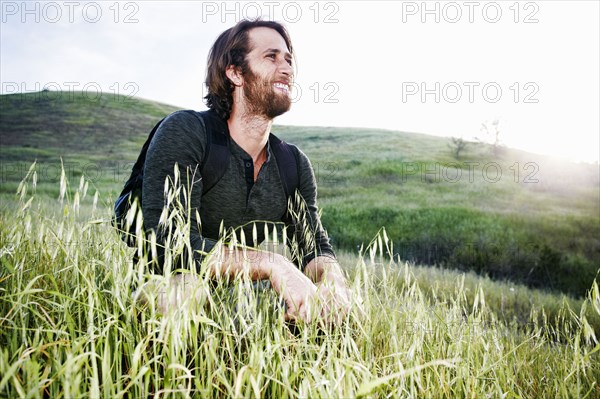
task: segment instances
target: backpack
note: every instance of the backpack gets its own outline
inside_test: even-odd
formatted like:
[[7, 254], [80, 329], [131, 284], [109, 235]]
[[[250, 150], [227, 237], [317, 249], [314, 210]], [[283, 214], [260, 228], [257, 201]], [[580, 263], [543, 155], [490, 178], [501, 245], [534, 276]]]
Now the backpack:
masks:
[[[201, 173], [203, 180], [203, 195], [216, 185], [223, 176], [229, 164], [230, 150], [226, 123], [213, 111], [196, 112], [191, 110], [185, 110], [201, 120], [205, 126], [207, 137], [207, 143], [204, 158], [200, 166]], [[114, 208], [113, 226], [120, 232], [122, 240], [126, 242], [129, 247], [136, 247], [136, 225], [135, 221], [128, 226], [127, 216], [134, 202], [138, 201], [138, 208], [141, 212], [142, 201], [143, 173], [147, 150], [157, 130], [165, 118], [163, 118], [154, 126], [142, 148], [137, 160], [132, 168], [132, 172], [116, 202]], [[270, 133], [269, 140], [271, 149], [275, 157], [286, 197], [293, 195], [299, 185], [298, 166], [297, 155], [290, 145]]]

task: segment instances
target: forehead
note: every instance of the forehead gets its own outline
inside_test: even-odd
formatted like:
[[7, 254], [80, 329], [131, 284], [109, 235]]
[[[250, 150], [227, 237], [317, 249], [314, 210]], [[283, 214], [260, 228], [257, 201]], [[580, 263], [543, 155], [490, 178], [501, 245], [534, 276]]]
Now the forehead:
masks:
[[289, 53], [289, 49], [288, 49], [284, 39], [276, 30], [266, 27], [257, 27], [248, 31], [249, 40], [251, 44], [252, 52], [256, 51], [261, 52], [270, 49], [277, 49], [284, 53]]

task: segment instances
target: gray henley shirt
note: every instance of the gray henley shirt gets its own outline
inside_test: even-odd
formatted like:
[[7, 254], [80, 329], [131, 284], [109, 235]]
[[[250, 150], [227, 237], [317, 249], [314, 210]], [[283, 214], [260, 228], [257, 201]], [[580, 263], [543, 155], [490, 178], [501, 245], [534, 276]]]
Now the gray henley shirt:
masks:
[[[165, 192], [166, 180], [173, 182], [175, 166], [179, 169], [181, 186], [191, 188], [191, 195], [179, 195], [184, 208], [191, 210], [185, 216], [190, 218], [190, 239], [195, 261], [199, 264], [205, 254], [211, 251], [220, 237], [221, 225], [228, 231], [234, 230], [239, 237], [239, 231], [243, 229], [247, 244], [253, 245], [253, 233], [257, 233], [257, 243], [263, 242], [265, 222], [271, 232], [274, 223], [281, 223], [288, 208], [288, 200], [285, 195], [275, 157], [268, 145], [267, 161], [262, 165], [255, 183], [252, 159], [233, 139], [229, 139], [231, 154], [228, 167], [216, 185], [203, 195], [200, 167], [204, 158], [207, 139], [202, 119], [188, 112], [178, 111], [168, 116], [157, 130], [148, 149], [144, 169], [142, 203], [144, 222], [147, 231], [154, 230], [157, 234], [157, 244], [163, 244], [167, 233], [159, 220], [167, 201]], [[292, 150], [297, 153], [299, 180], [299, 193], [305, 206], [294, 205], [293, 227], [288, 226], [288, 236], [296, 239], [287, 241], [296, 262], [301, 269], [316, 256], [336, 257], [320, 221], [317, 206], [317, 192], [314, 174], [308, 157], [292, 144]], [[200, 215], [201, 220], [197, 221], [196, 214]]]

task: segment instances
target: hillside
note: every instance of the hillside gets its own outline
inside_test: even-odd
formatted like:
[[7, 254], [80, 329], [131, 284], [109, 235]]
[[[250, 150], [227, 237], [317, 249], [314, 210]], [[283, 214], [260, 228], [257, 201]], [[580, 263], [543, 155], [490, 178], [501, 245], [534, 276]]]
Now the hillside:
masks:
[[[303, 149], [311, 159], [319, 184], [319, 192], [324, 224], [337, 248], [352, 251], [370, 240], [384, 225], [395, 244], [395, 253], [403, 260], [473, 271], [499, 279], [512, 279], [529, 285], [581, 295], [589, 288], [600, 267], [600, 179], [597, 165], [567, 163], [516, 150], [506, 149], [494, 158], [488, 146], [472, 143], [458, 162], [453, 158], [446, 138], [387, 130], [276, 126], [274, 133]], [[75, 183], [82, 173], [108, 202], [119, 191], [142, 144], [154, 123], [177, 108], [136, 98], [129, 99], [105, 93], [98, 101], [87, 98], [83, 93], [48, 92], [0, 96], [0, 159], [2, 174], [1, 198], [10, 199], [32, 162], [38, 160], [38, 194], [58, 197], [61, 158], [69, 179]]]
[[[143, 133], [165, 115], [177, 109], [176, 107], [136, 98], [131, 98], [104, 93], [98, 99], [92, 98], [81, 92], [48, 92], [7, 95], [0, 96], [0, 104], [2, 108], [0, 115], [0, 130], [2, 134], [3, 157], [11, 158], [10, 152], [17, 148], [30, 148], [31, 154], [37, 156], [44, 155], [93, 154], [103, 153], [105, 157], [111, 152], [130, 154], [122, 151], [123, 145], [130, 141], [136, 141], [143, 137]], [[15, 155], [18, 161], [25, 157], [24, 153]]]
[[57, 196], [61, 158], [68, 178], [73, 181], [83, 174], [103, 193], [115, 193], [127, 177], [147, 134], [158, 120], [178, 108], [137, 98], [131, 98], [105, 93], [98, 99], [91, 99], [82, 92], [49, 92], [43, 92], [0, 96], [0, 131], [1, 137], [0, 160], [2, 167], [2, 185], [0, 193], [14, 193], [18, 182], [23, 178], [32, 162], [37, 160], [38, 176], [41, 192]]

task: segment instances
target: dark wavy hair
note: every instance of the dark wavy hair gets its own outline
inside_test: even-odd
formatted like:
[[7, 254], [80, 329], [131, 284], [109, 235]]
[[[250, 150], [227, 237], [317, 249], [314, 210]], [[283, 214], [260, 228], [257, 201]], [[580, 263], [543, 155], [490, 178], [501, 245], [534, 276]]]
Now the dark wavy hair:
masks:
[[249, 70], [249, 66], [246, 56], [251, 51], [248, 34], [249, 30], [259, 27], [267, 27], [275, 30], [283, 37], [289, 52], [293, 55], [291, 40], [287, 31], [283, 25], [277, 22], [257, 19], [253, 20], [243, 20], [225, 31], [218, 37], [209, 52], [205, 84], [209, 93], [204, 97], [209, 108], [217, 112], [220, 117], [227, 120], [232, 110], [234, 86], [225, 73], [227, 68], [231, 65], [241, 70], [242, 75], [246, 75]]

